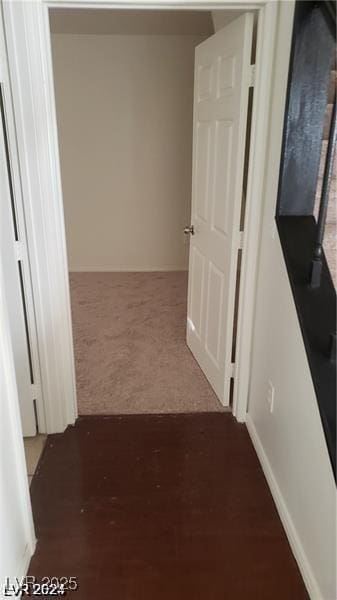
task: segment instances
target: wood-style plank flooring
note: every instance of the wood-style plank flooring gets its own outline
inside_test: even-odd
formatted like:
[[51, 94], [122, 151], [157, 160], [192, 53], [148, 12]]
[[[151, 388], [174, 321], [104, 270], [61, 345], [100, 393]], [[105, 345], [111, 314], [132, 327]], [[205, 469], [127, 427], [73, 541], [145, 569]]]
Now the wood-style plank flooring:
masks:
[[30, 574], [37, 576], [77, 576], [80, 588], [68, 595], [75, 600], [272, 600], [300, 600], [308, 597], [250, 439], [245, 426], [237, 424], [229, 413], [182, 415], [139, 415], [81, 418], [62, 435], [50, 435], [31, 486], [32, 501], [38, 540], [37, 549], [30, 566]]

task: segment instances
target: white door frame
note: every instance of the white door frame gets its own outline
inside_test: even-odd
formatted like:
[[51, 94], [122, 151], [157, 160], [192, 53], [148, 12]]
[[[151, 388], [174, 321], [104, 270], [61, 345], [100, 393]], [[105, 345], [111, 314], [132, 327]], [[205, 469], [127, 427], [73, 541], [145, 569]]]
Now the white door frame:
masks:
[[[29, 347], [33, 379], [33, 383], [27, 391], [27, 403], [31, 401], [31, 412], [34, 412], [34, 398], [37, 419], [40, 431], [44, 431], [45, 425], [44, 405], [42, 400], [43, 392], [41, 384], [40, 369], [34, 302], [30, 268], [25, 216], [24, 210], [17, 145], [15, 124], [12, 104], [11, 87], [9, 78], [8, 65], [6, 59], [6, 50], [2, 16], [0, 14], [0, 78], [3, 94], [5, 125], [4, 136], [7, 136], [10, 170], [11, 180], [13, 191], [18, 240], [13, 236], [13, 249], [18, 259], [22, 260], [22, 270], [26, 316], [29, 339]], [[23, 431], [27, 433], [26, 423], [23, 423]]]
[[[17, 492], [19, 505], [14, 510], [12, 517], [17, 520], [18, 540], [22, 534], [23, 541], [22, 554], [16, 551], [14, 556], [8, 556], [8, 549], [2, 541], [6, 538], [6, 534], [0, 541], [0, 571], [3, 572], [1, 566], [8, 558], [13, 567], [13, 573], [7, 573], [13, 582], [12, 576], [22, 577], [26, 574], [31, 557], [35, 551], [36, 541], [29, 490], [26, 461], [24, 450], [18, 393], [16, 383], [16, 377], [13, 352], [11, 341], [7, 300], [4, 292], [6, 283], [4, 277], [2, 264], [0, 259], [0, 394], [3, 413], [8, 416], [8, 421], [2, 423], [2, 427], [6, 427], [11, 447], [1, 448], [0, 457], [0, 466], [2, 473], [10, 472], [10, 476], [16, 480], [14, 488]], [[11, 500], [8, 496], [9, 492], [14, 487], [3, 485], [0, 491], [0, 505], [2, 511], [4, 506], [11, 506]], [[0, 597], [2, 597], [2, 587], [5, 582], [1, 577], [0, 584]], [[12, 467], [8, 472], [8, 465]], [[1, 503], [6, 500], [5, 505]], [[7, 465], [3, 464], [6, 460]]]
[[172, 9], [195, 10], [258, 9], [258, 25], [255, 80], [246, 212], [241, 274], [233, 412], [238, 421], [245, 421], [247, 409], [256, 279], [262, 209], [263, 188], [269, 125], [272, 73], [279, 3], [274, 0], [250, 1], [218, 1], [140, 0], [49, 0], [21, 1], [3, 0], [3, 11], [21, 170], [24, 204], [28, 233], [28, 240], [36, 315], [42, 384], [44, 392], [45, 433], [61, 432], [77, 418], [77, 410], [71, 317], [66, 246], [52, 64], [48, 9], [54, 7], [129, 9]]

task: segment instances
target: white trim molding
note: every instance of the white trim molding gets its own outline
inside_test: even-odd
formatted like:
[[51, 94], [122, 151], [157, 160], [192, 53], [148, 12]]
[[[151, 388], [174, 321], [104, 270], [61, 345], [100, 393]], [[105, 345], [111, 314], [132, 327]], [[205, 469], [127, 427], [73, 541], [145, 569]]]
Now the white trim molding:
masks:
[[[259, 10], [256, 55], [254, 72], [255, 76], [249, 161], [246, 202], [246, 210], [244, 227], [238, 317], [236, 352], [237, 376], [234, 381], [233, 398], [233, 414], [240, 423], [246, 421], [251, 361], [251, 354], [254, 314], [255, 310], [255, 291], [257, 276], [258, 255], [263, 207], [263, 186], [265, 174], [265, 167], [268, 148], [268, 137], [272, 87], [272, 75], [277, 27], [278, 6], [274, 3], [269, 3]], [[285, 88], [288, 81], [284, 81]]]
[[[16, 481], [16, 488], [18, 502], [17, 506], [19, 510], [12, 515], [17, 521], [17, 529], [19, 533], [22, 527], [25, 542], [24, 551], [19, 561], [15, 560], [13, 567], [13, 574], [19, 578], [26, 574], [30, 559], [35, 550], [36, 542], [32, 513], [29, 491], [27, 471], [23, 442], [20, 412], [13, 355], [12, 351], [8, 312], [4, 291], [5, 287], [2, 264], [0, 259], [0, 388], [2, 408], [7, 407], [1, 414], [8, 416], [8, 420], [2, 422], [2, 426], [9, 432], [10, 447], [0, 454], [2, 463], [8, 460], [13, 466], [11, 475]], [[6, 497], [7, 487], [3, 485], [0, 493], [7, 499], [6, 505], [10, 507], [11, 499]], [[4, 464], [0, 464], [1, 471], [5, 474]], [[6, 548], [0, 547], [0, 552], [6, 552]], [[0, 497], [1, 507], [3, 511], [2, 498]], [[0, 594], [1, 586], [4, 582], [0, 580]]]
[[[5, 127], [7, 136], [11, 178], [14, 194], [17, 237], [14, 241], [17, 260], [21, 261], [26, 313], [29, 336], [29, 345], [34, 387], [31, 409], [33, 411], [33, 400], [35, 400], [35, 406], [39, 427], [42, 432], [45, 428], [45, 417], [42, 387], [41, 383], [39, 349], [38, 344], [35, 313], [34, 296], [32, 284], [27, 238], [26, 222], [21, 182], [21, 177], [16, 135], [16, 129], [13, 111], [11, 87], [9, 79], [8, 65], [6, 58], [6, 49], [2, 15], [0, 15], [0, 77], [2, 87], [5, 123]], [[22, 423], [25, 435], [35, 430], [35, 416], [33, 417], [34, 426], [32, 431], [26, 422]]]
[[6, 38], [20, 161], [30, 262], [36, 314], [36, 321], [45, 414], [45, 426], [41, 431], [47, 433], [62, 432], [68, 424], [74, 423], [77, 415], [72, 333], [67, 262], [56, 122], [49, 37], [46, 38], [48, 12], [43, 2], [14, 2], [4, 1], [3, 6]]

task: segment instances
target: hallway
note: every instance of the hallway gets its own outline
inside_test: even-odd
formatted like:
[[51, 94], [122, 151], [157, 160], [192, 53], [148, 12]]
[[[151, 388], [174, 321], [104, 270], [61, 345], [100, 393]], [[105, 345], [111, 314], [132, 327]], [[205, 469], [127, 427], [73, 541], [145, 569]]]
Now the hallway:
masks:
[[38, 541], [37, 548], [28, 572], [38, 578], [48, 575], [78, 577], [79, 590], [69, 596], [77, 600], [214, 600], [300, 600], [308, 597], [261, 469], [245, 427], [237, 424], [229, 413], [198, 414], [188, 415], [83, 417], [63, 434], [50, 436], [31, 487], [32, 502]]

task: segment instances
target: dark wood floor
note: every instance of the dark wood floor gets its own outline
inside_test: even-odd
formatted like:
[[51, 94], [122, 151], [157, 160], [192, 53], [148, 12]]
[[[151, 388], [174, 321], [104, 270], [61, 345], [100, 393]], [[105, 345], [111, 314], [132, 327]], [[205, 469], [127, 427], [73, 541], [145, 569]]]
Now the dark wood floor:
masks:
[[299, 600], [308, 598], [246, 428], [237, 424], [229, 413], [82, 418], [63, 434], [49, 436], [31, 490], [38, 541], [37, 549], [30, 566], [30, 574], [37, 576], [77, 576], [80, 589], [68, 595], [75, 600], [239, 600]]

